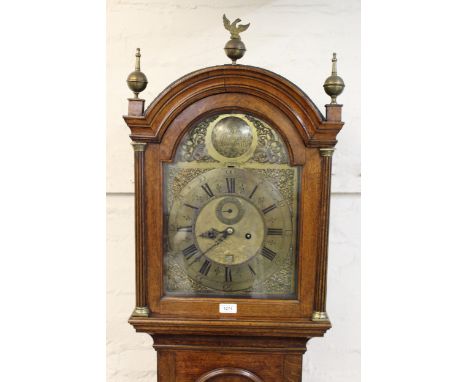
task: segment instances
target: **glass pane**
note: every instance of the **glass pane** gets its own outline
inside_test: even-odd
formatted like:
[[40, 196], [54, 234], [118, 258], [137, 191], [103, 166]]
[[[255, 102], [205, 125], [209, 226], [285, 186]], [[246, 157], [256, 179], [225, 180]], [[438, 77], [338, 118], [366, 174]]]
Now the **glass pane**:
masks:
[[298, 197], [300, 178], [299, 168], [290, 166], [287, 148], [278, 133], [264, 122], [252, 116], [243, 114], [223, 114], [208, 118], [190, 129], [180, 142], [174, 163], [164, 165], [165, 251], [165, 294], [175, 296], [216, 296], [268, 298], [296, 298], [296, 252]]

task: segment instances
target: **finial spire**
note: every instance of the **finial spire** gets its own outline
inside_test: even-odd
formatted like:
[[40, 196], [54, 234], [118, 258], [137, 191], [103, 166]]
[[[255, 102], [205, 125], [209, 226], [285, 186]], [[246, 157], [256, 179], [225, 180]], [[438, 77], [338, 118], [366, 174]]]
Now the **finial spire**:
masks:
[[135, 69], [136, 71], [140, 71], [140, 59], [141, 55], [140, 52], [140, 48], [137, 48], [136, 51], [136, 55], [135, 53], [136, 58]]
[[337, 75], [337, 62], [336, 53], [333, 53], [332, 64], [332, 74], [326, 80], [323, 86], [325, 91], [331, 98], [331, 104], [336, 104], [336, 98], [342, 93], [345, 86], [343, 79]]
[[136, 57], [135, 66], [135, 70], [128, 75], [127, 80], [127, 84], [130, 89], [134, 94], [134, 98], [137, 99], [140, 92], [141, 92], [147, 87], [148, 81], [144, 73], [140, 69], [140, 59], [141, 55], [140, 52], [140, 48], [137, 47], [135, 57]]
[[[335, 76], [337, 75], [337, 62], [336, 53], [333, 53], [332, 64], [332, 75]], [[139, 49], [138, 50], [139, 52]]]

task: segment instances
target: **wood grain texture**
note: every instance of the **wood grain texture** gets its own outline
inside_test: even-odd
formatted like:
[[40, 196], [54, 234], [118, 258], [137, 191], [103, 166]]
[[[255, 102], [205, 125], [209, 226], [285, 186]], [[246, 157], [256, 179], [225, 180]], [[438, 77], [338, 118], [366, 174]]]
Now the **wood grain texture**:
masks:
[[157, 359], [157, 377], [159, 382], [171, 382], [176, 381], [176, 373], [175, 352], [171, 352], [159, 352]]
[[317, 274], [316, 279], [314, 305], [314, 311], [319, 312], [326, 312], [327, 279], [328, 263], [328, 240], [330, 209], [331, 181], [332, 155], [328, 152], [324, 153], [328, 155], [320, 155], [321, 165], [320, 214], [318, 228], [319, 226], [319, 234], [317, 242], [318, 249], [317, 264], [316, 270]]
[[144, 114], [144, 110], [145, 100], [143, 99], [128, 99], [129, 103], [128, 104], [128, 115], [131, 116], [141, 116]]
[[299, 337], [280, 337], [266, 336], [259, 338], [253, 338], [247, 335], [228, 336], [202, 335], [179, 335], [167, 334], [152, 334], [153, 342], [153, 346], [157, 351], [170, 349], [210, 351], [216, 350], [222, 352], [242, 352], [247, 350], [252, 352], [261, 353], [275, 352], [293, 354], [303, 354], [306, 350], [306, 345], [307, 339]]
[[161, 159], [167, 161], [171, 161], [174, 156], [179, 141], [187, 130], [201, 121], [212, 115], [233, 112], [246, 113], [265, 121], [277, 131], [282, 137], [288, 148], [291, 164], [296, 165], [304, 164], [304, 151], [306, 146], [298, 130], [294, 123], [286, 113], [276, 104], [250, 94], [234, 93], [220, 93], [203, 98], [195, 101], [186, 108], [182, 110], [169, 122], [164, 134], [160, 139], [161, 149]]
[[281, 320], [275, 319], [257, 319], [253, 320], [241, 319], [198, 319], [171, 317], [158, 317], [152, 312], [152, 316], [147, 318], [141, 317], [133, 317], [129, 319], [129, 323], [133, 325], [138, 332], [145, 332], [151, 334], [163, 334], [168, 333], [175, 334], [194, 335], [199, 334], [208, 335], [212, 334], [219, 335], [241, 335], [264, 336], [287, 337], [302, 337], [306, 338], [321, 337], [331, 326], [330, 321], [322, 322], [316, 322], [309, 319], [294, 320], [285, 318]]
[[136, 291], [136, 308], [142, 308], [147, 307], [147, 279], [146, 274], [147, 270], [146, 257], [146, 246], [145, 233], [146, 229], [145, 218], [146, 213], [145, 202], [145, 151], [146, 144], [137, 143], [133, 145], [134, 147], [134, 168], [135, 190], [135, 251]]
[[284, 357], [283, 376], [283, 382], [300, 382], [302, 379], [302, 356], [296, 355], [287, 355]]
[[[156, 98], [142, 115], [123, 117], [131, 130], [131, 137], [134, 142], [146, 143], [145, 152], [135, 152], [135, 177], [136, 289], [137, 305], [148, 306], [150, 311], [149, 317], [132, 316], [129, 321], [138, 332], [146, 332], [153, 337], [154, 347], [158, 352], [158, 382], [246, 382], [250, 381], [287, 382], [301, 382], [302, 358], [308, 339], [322, 336], [331, 326], [330, 321], [311, 321], [313, 310], [326, 309], [326, 287], [331, 166], [331, 157], [320, 156], [320, 148], [333, 148], [336, 143], [336, 136], [342, 127], [341, 116], [341, 105], [327, 105], [327, 114], [330, 120], [325, 120], [311, 100], [296, 86], [282, 77], [263, 69], [240, 65], [226, 65], [203, 69], [189, 74], [173, 83]], [[298, 221], [297, 296], [291, 300], [274, 300], [241, 298], [175, 297], [164, 296], [164, 255], [163, 164], [173, 160], [178, 144], [185, 133], [198, 122], [211, 115], [230, 112], [248, 114], [266, 121], [281, 135], [288, 149], [292, 166], [300, 166], [301, 178]], [[237, 303], [237, 313], [228, 316], [219, 313], [219, 303]]]
[[[238, 306], [238, 313], [230, 318], [240, 319], [265, 318], [282, 321], [303, 320], [307, 328], [312, 315], [313, 301], [313, 290], [316, 276], [317, 240], [319, 234], [320, 210], [320, 157], [317, 149], [305, 147], [297, 131], [288, 119], [281, 117], [281, 113], [271, 105], [267, 107], [271, 114], [278, 117], [274, 126], [284, 138], [297, 161], [303, 163], [301, 178], [300, 207], [303, 212], [299, 212], [299, 235], [298, 286], [297, 299], [289, 300], [268, 300], [240, 298], [234, 299]], [[147, 143], [145, 168], [146, 210], [146, 230], [148, 270], [147, 279], [149, 299], [148, 304], [153, 317], [189, 317], [193, 319], [227, 318], [219, 312], [219, 303], [226, 303], [226, 298], [200, 297], [174, 297], [164, 296], [163, 279], [164, 237], [163, 184], [163, 163], [171, 160], [180, 139], [192, 122], [197, 120], [200, 110], [192, 105], [187, 109], [182, 111], [170, 126], [161, 143]], [[224, 94], [214, 99], [208, 97], [200, 101], [200, 106], [206, 111], [213, 107], [213, 102], [237, 102], [237, 111], [243, 113], [247, 111], [243, 107], [259, 110], [266, 106], [246, 97], [231, 99], [238, 96]], [[317, 335], [317, 328], [311, 328], [312, 334]]]
[[326, 117], [327, 121], [337, 122], [341, 122], [342, 106], [343, 105], [337, 104], [327, 104], [326, 106], [325, 104], [326, 110]]
[[[250, 337], [216, 336], [184, 336], [163, 335], [154, 337], [154, 346], [158, 353], [158, 369], [164, 377], [161, 381], [168, 382], [174, 381], [181, 382], [206, 381], [229, 382], [240, 381], [244, 382], [251, 381], [279, 382], [290, 381], [298, 382], [297, 376], [301, 374], [302, 356], [306, 349], [306, 340], [302, 338], [268, 338], [254, 339]], [[170, 373], [175, 369], [175, 375]]]
[[301, 89], [281, 76], [267, 70], [250, 66], [240, 65], [225, 65], [205, 68], [191, 73], [174, 82], [161, 93], [149, 106], [142, 117], [124, 116], [125, 121], [132, 131], [132, 138], [136, 140], [144, 140], [159, 143], [173, 120], [185, 109], [200, 100], [216, 94], [229, 93], [235, 93], [241, 96], [250, 95], [259, 100], [263, 100], [281, 110], [291, 121], [301, 136], [304, 144], [310, 147], [333, 147], [336, 143], [336, 136], [344, 124], [339, 121], [327, 121], [314, 104]]
[[208, 372], [202, 375], [196, 382], [213, 382], [217, 381], [232, 382], [262, 382], [264, 381], [250, 371], [240, 368], [219, 368]]

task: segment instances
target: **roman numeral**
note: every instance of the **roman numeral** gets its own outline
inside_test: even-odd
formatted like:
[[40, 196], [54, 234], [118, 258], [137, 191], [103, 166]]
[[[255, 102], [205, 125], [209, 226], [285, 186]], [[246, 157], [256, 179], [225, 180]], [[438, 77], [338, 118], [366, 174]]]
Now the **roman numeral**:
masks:
[[235, 178], [226, 178], [227, 188], [228, 193], [235, 193]]
[[276, 235], [280, 236], [283, 235], [283, 230], [280, 228], [268, 228], [267, 231], [267, 235]]
[[184, 205], [190, 208], [197, 210], [200, 209], [198, 207], [185, 203], [184, 204]]
[[228, 282], [232, 282], [232, 279], [231, 268], [227, 267], [225, 267], [225, 281]]
[[263, 213], [266, 214], [271, 211], [277, 207], [276, 204], [273, 204], [269, 206], [262, 210]]
[[205, 260], [205, 261], [201, 267], [199, 271], [199, 273], [203, 274], [205, 277], [209, 273], [212, 264], [211, 263], [209, 260]]
[[212, 191], [207, 183], [205, 183], [205, 184], [201, 186], [203, 190], [207, 193], [209, 197], [213, 197], [214, 195]]
[[261, 254], [266, 258], [271, 261], [274, 259], [277, 254], [273, 251], [270, 249], [266, 247], [263, 247], [262, 250]]
[[252, 265], [248, 265], [248, 267], [251, 273], [255, 276], [256, 276], [256, 272], [254, 270], [251, 266]]
[[186, 232], [193, 232], [193, 227], [191, 226], [179, 226], [178, 228], [177, 226], [177, 231]]
[[182, 253], [185, 257], [188, 260], [196, 254], [197, 252], [198, 251], [196, 246], [194, 245], [196, 244], [193, 244], [183, 250]]
[[251, 199], [255, 193], [258, 187], [258, 185], [256, 185], [249, 196], [249, 199]]

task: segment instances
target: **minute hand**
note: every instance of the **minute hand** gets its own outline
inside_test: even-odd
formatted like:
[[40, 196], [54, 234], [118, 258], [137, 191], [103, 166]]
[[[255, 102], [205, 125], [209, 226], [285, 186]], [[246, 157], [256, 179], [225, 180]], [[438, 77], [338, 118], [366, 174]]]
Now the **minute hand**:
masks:
[[217, 239], [215, 243], [212, 245], [206, 250], [195, 258], [192, 263], [189, 264], [190, 266], [196, 262], [203, 256], [205, 255], [211, 250], [222, 242], [227, 236], [223, 231], [223, 235], [221, 238]]
[[224, 234], [221, 238], [217, 239], [215, 243], [209, 247], [206, 251], [201, 254], [201, 256], [206, 255], [206, 253], [207, 253], [212, 249], [221, 243], [226, 237]]

